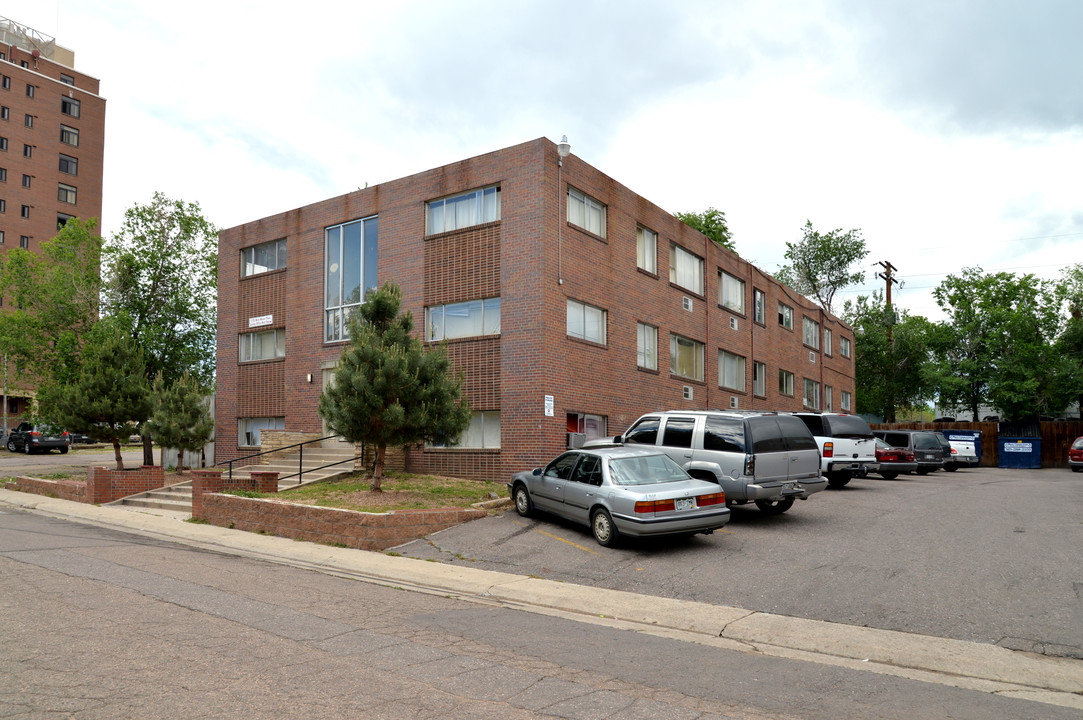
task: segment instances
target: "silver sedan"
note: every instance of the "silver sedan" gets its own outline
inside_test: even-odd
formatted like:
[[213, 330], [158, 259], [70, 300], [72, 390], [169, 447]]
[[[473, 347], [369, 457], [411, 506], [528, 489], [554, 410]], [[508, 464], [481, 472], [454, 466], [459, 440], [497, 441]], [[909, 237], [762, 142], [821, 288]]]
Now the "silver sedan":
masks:
[[715, 483], [692, 478], [663, 452], [643, 447], [609, 447], [572, 450], [561, 455], [544, 467], [516, 474], [508, 484], [517, 512], [525, 518], [536, 508], [589, 526], [597, 542], [604, 546], [612, 546], [620, 535], [637, 536], [709, 533], [726, 525], [730, 516], [722, 489]]

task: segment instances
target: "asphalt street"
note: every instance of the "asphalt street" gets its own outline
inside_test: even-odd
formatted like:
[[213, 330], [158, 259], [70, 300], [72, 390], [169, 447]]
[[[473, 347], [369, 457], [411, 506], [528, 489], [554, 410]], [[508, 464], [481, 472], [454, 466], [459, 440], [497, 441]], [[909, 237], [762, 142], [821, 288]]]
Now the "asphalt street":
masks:
[[[0, 477], [8, 477], [20, 474], [30, 474], [45, 475], [62, 472], [67, 468], [78, 468], [83, 472], [88, 465], [98, 465], [115, 468], [115, 455], [112, 448], [100, 449], [77, 446], [64, 455], [57, 451], [28, 455], [21, 453], [13, 453], [0, 446]], [[122, 458], [126, 467], [138, 467], [143, 461], [142, 448], [122, 446]]]

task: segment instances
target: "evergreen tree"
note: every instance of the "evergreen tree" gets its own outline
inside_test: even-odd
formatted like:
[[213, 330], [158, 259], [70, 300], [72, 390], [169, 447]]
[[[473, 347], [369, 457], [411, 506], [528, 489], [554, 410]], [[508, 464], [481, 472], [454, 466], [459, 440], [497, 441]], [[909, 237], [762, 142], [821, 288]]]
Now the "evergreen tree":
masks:
[[402, 298], [401, 288], [389, 281], [380, 289], [370, 291], [365, 302], [350, 320], [350, 341], [343, 351], [332, 383], [322, 393], [319, 402], [319, 413], [334, 432], [350, 442], [373, 444], [377, 450], [371, 490], [380, 492], [387, 445], [402, 446], [429, 441], [456, 440], [470, 424], [471, 410], [462, 393], [462, 378], [449, 375], [450, 364], [443, 349], [425, 351], [420, 340], [412, 335], [413, 323], [411, 312], [399, 314]]
[[63, 385], [51, 384], [43, 388], [39, 398], [41, 414], [72, 431], [85, 433], [95, 440], [113, 443], [118, 470], [124, 469], [119, 441], [136, 432], [139, 423], [146, 421], [151, 414], [152, 403], [142, 351], [132, 337], [116, 323], [106, 319], [96, 324], [89, 334], [82, 355], [82, 364], [72, 382]]
[[198, 450], [208, 442], [214, 430], [214, 420], [210, 415], [205, 399], [205, 393], [193, 376], [186, 372], [168, 385], [160, 372], [156, 378], [153, 390], [156, 398], [154, 413], [145, 426], [145, 430], [151, 434], [163, 448], [175, 448], [179, 450], [178, 473], [183, 474], [183, 452]]

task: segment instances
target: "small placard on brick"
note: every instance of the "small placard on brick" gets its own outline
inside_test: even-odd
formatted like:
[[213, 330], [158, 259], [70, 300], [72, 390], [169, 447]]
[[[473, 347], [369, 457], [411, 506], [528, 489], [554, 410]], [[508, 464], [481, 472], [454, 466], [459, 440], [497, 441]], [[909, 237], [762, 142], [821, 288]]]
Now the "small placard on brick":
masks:
[[264, 316], [251, 317], [248, 321], [248, 327], [250, 328], [270, 325], [273, 324], [273, 315], [262, 315]]

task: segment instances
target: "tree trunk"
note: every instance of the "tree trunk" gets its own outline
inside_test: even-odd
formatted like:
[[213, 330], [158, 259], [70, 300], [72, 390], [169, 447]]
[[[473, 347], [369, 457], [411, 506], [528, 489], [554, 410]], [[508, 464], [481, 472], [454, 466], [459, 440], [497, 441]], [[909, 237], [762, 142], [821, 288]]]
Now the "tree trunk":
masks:
[[143, 450], [143, 465], [154, 466], [152, 438], [149, 434], [144, 433], [142, 436]]
[[117, 466], [117, 470], [124, 470], [123, 459], [122, 455], [120, 442], [118, 438], [114, 438], [113, 443], [115, 458]]
[[386, 443], [381, 443], [376, 446], [376, 456], [374, 465], [373, 480], [370, 490], [374, 492], [382, 492], [381, 484], [382, 480], [386, 447]]

